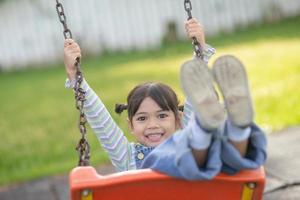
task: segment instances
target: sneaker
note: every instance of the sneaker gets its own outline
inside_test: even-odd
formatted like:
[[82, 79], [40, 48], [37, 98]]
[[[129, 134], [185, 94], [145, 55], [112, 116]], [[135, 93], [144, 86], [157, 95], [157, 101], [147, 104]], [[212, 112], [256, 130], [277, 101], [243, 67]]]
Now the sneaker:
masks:
[[213, 86], [213, 79], [210, 71], [205, 62], [199, 59], [195, 59], [185, 62], [181, 67], [181, 71], [180, 76], [182, 88], [187, 98], [193, 106], [194, 111], [197, 117], [202, 128], [207, 131], [213, 131], [219, 128], [224, 121], [225, 113], [222, 105], [219, 103], [218, 98]]
[[239, 59], [233, 56], [227, 55], [220, 57], [214, 62], [212, 71], [215, 80], [222, 94], [224, 99], [225, 105], [229, 118], [233, 124], [239, 127], [245, 127], [250, 125], [253, 120], [253, 110], [252, 101], [248, 84], [247, 76], [246, 71], [243, 65]]

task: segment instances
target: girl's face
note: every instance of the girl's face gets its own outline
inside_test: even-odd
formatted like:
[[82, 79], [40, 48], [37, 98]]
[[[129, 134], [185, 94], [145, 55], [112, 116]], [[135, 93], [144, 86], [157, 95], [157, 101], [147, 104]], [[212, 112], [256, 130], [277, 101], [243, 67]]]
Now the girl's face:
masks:
[[137, 111], [133, 117], [131, 122], [128, 122], [132, 132], [136, 138], [138, 142], [146, 146], [150, 147], [154, 147], [156, 146], [169, 137], [180, 127], [180, 119], [176, 121], [175, 115], [172, 110], [162, 110], [156, 102], [150, 97], [146, 97], [142, 102], [139, 107]]

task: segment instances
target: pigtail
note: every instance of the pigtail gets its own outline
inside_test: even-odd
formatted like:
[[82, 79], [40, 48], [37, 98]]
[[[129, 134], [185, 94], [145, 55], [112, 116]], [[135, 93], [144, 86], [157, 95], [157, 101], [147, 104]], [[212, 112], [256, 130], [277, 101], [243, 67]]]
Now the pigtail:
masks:
[[179, 105], [178, 108], [179, 111], [183, 112], [184, 110], [184, 105]]
[[115, 111], [117, 114], [121, 114], [124, 110], [126, 110], [128, 106], [125, 104], [116, 104], [115, 107]]

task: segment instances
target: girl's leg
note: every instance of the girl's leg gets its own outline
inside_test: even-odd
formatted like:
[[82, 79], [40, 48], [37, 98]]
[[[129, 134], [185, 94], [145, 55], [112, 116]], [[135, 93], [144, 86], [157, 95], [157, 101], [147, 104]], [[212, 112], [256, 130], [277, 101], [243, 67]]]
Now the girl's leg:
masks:
[[246, 153], [248, 144], [248, 138], [250, 134], [250, 129], [249, 127], [253, 120], [253, 110], [252, 101], [250, 93], [246, 71], [242, 63], [235, 57], [226, 55], [219, 58], [214, 62], [213, 67], [213, 74], [216, 81], [219, 87], [224, 99], [226, 109], [228, 114], [229, 122], [227, 129], [232, 130], [228, 132], [229, 139], [243, 157]]
[[263, 164], [266, 158], [266, 139], [263, 133], [253, 122], [253, 110], [252, 101], [248, 84], [246, 71], [242, 63], [236, 58], [232, 56], [222, 56], [216, 60], [213, 66], [213, 74], [223, 96], [228, 116], [224, 129], [224, 134], [229, 140], [222, 140], [222, 149], [221, 156], [227, 172], [233, 172], [241, 169], [248, 168], [252, 169], [258, 167]]
[[195, 59], [195, 60], [188, 61], [182, 65], [180, 76], [183, 90], [187, 97], [188, 101], [188, 111], [193, 113], [197, 116], [192, 115], [189, 124], [192, 130], [189, 139], [193, 155], [199, 167], [202, 167], [205, 163], [207, 156], [208, 152], [208, 148], [211, 142], [212, 138], [212, 132], [216, 132], [217, 130], [222, 124], [224, 120], [224, 111], [223, 107], [219, 104], [217, 96], [213, 86], [213, 80], [210, 72], [207, 66], [203, 61]]
[[143, 164], [143, 168], [150, 168], [167, 173], [169, 175], [182, 177], [188, 179], [210, 179], [220, 172], [222, 165], [220, 157], [221, 141], [219, 140], [212, 140], [213, 133], [217, 132], [218, 128], [224, 124], [224, 108], [219, 104], [213, 87], [211, 74], [206, 64], [200, 60], [192, 60], [185, 63], [181, 69], [181, 81], [183, 89], [191, 103], [193, 108], [191, 118], [187, 126], [176, 133], [165, 142], [156, 147], [147, 157]]
[[248, 141], [251, 131], [250, 123], [247, 127], [242, 128], [235, 125], [229, 120], [227, 120], [226, 125], [226, 130], [228, 138], [231, 144], [238, 150], [242, 157], [244, 157], [246, 154], [247, 153]]
[[[191, 121], [186, 128], [179, 130], [164, 142], [156, 147], [151, 153], [147, 156], [142, 164], [142, 168], [150, 168], [167, 174], [173, 176], [192, 180], [207, 179], [211, 179], [217, 175], [221, 171], [222, 163], [220, 158], [221, 140], [211, 141], [211, 134], [202, 134], [197, 131], [198, 125], [194, 126], [191, 119]], [[197, 132], [196, 137], [201, 137], [201, 140], [196, 139], [198, 138], [193, 138], [193, 133], [195, 127]], [[205, 164], [199, 167], [199, 158], [201, 161], [205, 160]], [[198, 149], [190, 146], [196, 145]], [[202, 141], [202, 143], [199, 143], [196, 141]], [[195, 143], [190, 142], [194, 141]]]
[[182, 88], [187, 98], [192, 105], [193, 110], [202, 128], [207, 131], [213, 131], [217, 129], [221, 126], [224, 121], [225, 115], [223, 107], [220, 105], [213, 86], [213, 80], [210, 71], [204, 61], [198, 59], [194, 59], [186, 62], [182, 65], [180, 75], [181, 82]]
[[192, 153], [199, 167], [203, 167], [207, 158], [208, 150], [212, 140], [212, 133], [210, 133], [201, 128], [201, 126], [195, 115], [193, 114], [189, 122], [188, 127], [190, 128], [189, 139], [189, 144], [191, 148]]
[[[189, 99], [187, 97], [185, 100], [184, 107], [182, 123], [183, 128], [187, 126], [189, 121], [192, 117], [193, 115], [193, 111], [192, 104], [191, 104]], [[216, 52], [216, 50], [211, 46], [207, 44], [206, 43], [203, 49], [203, 61], [206, 65], [207, 64], [209, 60]], [[194, 54], [194, 59], [199, 59], [195, 56]]]
[[256, 124], [252, 123], [246, 128], [241, 128], [234, 125], [228, 119], [224, 127], [221, 151], [221, 157], [223, 164], [222, 171], [229, 173], [234, 173], [240, 170], [245, 169], [255, 169], [263, 165], [267, 157], [266, 148], [267, 142], [266, 137], [264, 133]]

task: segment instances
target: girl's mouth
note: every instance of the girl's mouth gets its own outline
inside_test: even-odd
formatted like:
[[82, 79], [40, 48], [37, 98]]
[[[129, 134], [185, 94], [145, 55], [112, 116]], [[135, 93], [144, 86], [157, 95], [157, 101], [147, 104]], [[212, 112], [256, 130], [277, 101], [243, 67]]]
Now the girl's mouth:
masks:
[[146, 139], [147, 138], [152, 142], [157, 142], [161, 141], [161, 139], [164, 134], [162, 133], [153, 133], [146, 135]]

